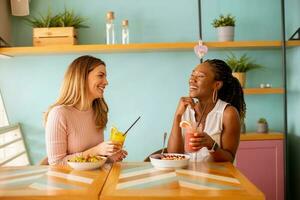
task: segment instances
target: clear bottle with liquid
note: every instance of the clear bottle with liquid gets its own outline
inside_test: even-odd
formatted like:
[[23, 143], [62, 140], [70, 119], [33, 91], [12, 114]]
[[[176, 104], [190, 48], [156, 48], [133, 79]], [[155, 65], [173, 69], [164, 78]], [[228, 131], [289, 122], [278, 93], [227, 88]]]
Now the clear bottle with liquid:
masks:
[[122, 23], [122, 44], [129, 44], [129, 27], [128, 20], [123, 20]]
[[114, 21], [114, 12], [111, 11], [106, 14], [106, 44], [114, 44], [116, 43], [115, 38]]

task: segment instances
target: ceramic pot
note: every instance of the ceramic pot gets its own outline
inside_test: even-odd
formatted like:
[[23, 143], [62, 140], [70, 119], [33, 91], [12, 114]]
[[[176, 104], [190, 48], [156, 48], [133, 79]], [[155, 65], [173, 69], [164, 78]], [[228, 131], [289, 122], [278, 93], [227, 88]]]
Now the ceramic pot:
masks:
[[225, 26], [223, 27], [218, 27], [217, 29], [218, 37], [218, 41], [222, 42], [225, 41], [233, 41], [234, 39], [234, 27], [232, 26]]
[[268, 133], [268, 124], [266, 123], [257, 123], [257, 132], [260, 133]]
[[231, 74], [238, 79], [242, 87], [245, 87], [246, 77], [246, 73], [242, 72], [235, 72]]

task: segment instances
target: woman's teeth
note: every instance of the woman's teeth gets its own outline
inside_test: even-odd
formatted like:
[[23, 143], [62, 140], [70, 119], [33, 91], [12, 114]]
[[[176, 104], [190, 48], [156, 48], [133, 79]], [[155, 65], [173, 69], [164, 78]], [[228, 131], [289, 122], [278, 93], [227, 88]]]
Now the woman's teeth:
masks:
[[99, 90], [104, 91], [104, 87], [98, 87]]

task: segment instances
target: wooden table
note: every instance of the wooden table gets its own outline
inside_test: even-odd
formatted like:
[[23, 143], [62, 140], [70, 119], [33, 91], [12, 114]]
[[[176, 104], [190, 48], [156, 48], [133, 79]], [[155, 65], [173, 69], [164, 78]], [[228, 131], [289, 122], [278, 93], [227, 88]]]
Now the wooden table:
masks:
[[21, 200], [29, 199], [33, 200], [42, 199], [53, 199], [57, 200], [70, 199], [74, 200], [79, 199], [98, 200], [101, 191], [111, 168], [111, 165], [106, 164], [100, 169], [89, 171], [78, 171], [65, 167], [36, 166], [20, 167], [0, 167], [0, 199], [23, 199]]
[[169, 170], [159, 170], [152, 167], [150, 163], [141, 163], [116, 163], [110, 172], [102, 193], [101, 191], [100, 200], [129, 200], [146, 199], [157, 200], [170, 199], [174, 200], [185, 199], [211, 199], [234, 200], [261, 200], [265, 199], [264, 195], [230, 163], [191, 163], [187, 169]]

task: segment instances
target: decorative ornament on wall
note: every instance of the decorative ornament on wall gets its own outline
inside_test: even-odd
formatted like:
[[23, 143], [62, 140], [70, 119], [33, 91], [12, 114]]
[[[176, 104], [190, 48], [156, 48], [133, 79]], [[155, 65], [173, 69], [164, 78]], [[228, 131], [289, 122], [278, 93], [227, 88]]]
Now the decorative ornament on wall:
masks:
[[204, 45], [202, 40], [200, 38], [198, 45], [197, 45], [194, 47], [194, 51], [198, 58], [199, 57], [201, 59], [203, 58], [208, 51], [208, 47]]

